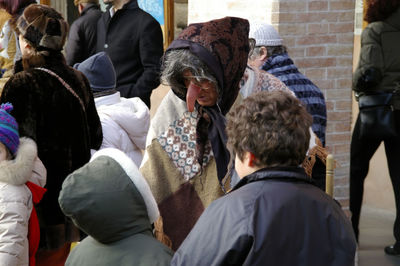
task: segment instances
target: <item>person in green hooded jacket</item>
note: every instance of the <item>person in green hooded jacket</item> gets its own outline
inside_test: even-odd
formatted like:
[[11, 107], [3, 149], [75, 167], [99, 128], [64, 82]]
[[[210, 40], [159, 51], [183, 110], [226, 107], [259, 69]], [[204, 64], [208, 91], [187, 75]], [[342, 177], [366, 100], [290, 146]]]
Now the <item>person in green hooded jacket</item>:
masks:
[[89, 163], [69, 175], [63, 184], [59, 199], [60, 206], [66, 216], [70, 217], [77, 226], [89, 236], [74, 247], [66, 261], [66, 265], [80, 266], [125, 265], [145, 266], [150, 265], [170, 265], [172, 251], [153, 236], [152, 225], [157, 219], [159, 215], [158, 207], [147, 183], [132, 160], [121, 151], [113, 148], [105, 148], [95, 153]]

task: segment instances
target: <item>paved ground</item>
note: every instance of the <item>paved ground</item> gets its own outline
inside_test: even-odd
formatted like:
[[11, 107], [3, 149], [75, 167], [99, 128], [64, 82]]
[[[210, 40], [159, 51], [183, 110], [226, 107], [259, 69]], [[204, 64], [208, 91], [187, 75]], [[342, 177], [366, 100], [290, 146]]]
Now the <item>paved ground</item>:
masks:
[[389, 266], [400, 265], [400, 257], [389, 256], [385, 254], [383, 249], [387, 245], [394, 243], [394, 238], [392, 233], [393, 223], [395, 218], [395, 214], [391, 212], [367, 207], [368, 206], [363, 206], [360, 221], [360, 230], [358, 256], [358, 266]]

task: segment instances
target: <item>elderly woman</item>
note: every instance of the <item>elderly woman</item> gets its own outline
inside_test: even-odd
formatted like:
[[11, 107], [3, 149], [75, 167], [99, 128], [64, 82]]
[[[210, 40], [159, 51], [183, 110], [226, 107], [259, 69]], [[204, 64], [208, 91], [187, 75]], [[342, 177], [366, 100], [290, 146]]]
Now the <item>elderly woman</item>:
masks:
[[248, 39], [249, 21], [239, 18], [227, 17], [207, 22], [189, 25], [169, 47], [164, 56], [162, 68], [162, 81], [171, 86], [171, 90], [163, 100], [151, 122], [150, 130], [147, 139], [146, 153], [142, 162], [141, 171], [149, 183], [158, 204], [163, 219], [165, 233], [172, 239], [173, 249], [177, 249], [206, 207], [214, 200], [223, 195], [229, 187], [229, 178], [225, 178], [230, 157], [226, 147], [225, 122], [225, 114], [229, 111], [239, 92], [239, 83], [246, 66], [249, 48]]
[[102, 141], [101, 125], [96, 111], [92, 93], [89, 83], [82, 73], [66, 65], [65, 60], [61, 52], [67, 35], [68, 25], [59, 13], [47, 6], [34, 4], [27, 7], [18, 20], [16, 29], [19, 35], [19, 43], [22, 54], [22, 60], [15, 62], [15, 73], [6, 84], [1, 96], [1, 102], [11, 102], [14, 106], [14, 115], [19, 125], [20, 135], [34, 139], [38, 147], [38, 155], [47, 169], [47, 192], [42, 201], [37, 207], [41, 230], [41, 235], [39, 251], [37, 255], [38, 264], [42, 263], [42, 259], [51, 260], [53, 255], [59, 253], [60, 261], [48, 261], [46, 265], [63, 265], [70, 248], [69, 243], [80, 239], [79, 232], [63, 214], [58, 204], [58, 196], [61, 189], [61, 185], [66, 176], [89, 161], [91, 148], [98, 149]]

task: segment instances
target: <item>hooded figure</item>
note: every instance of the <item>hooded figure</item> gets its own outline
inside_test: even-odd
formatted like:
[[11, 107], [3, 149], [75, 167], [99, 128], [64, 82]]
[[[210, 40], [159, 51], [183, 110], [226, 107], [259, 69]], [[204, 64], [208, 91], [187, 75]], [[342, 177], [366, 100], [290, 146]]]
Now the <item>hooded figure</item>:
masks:
[[106, 148], [95, 153], [90, 162], [67, 177], [62, 187], [59, 198], [59, 203], [65, 215], [71, 218], [76, 226], [89, 235], [72, 250], [67, 260], [66, 265], [82, 266], [97, 265], [169, 265], [173, 252], [153, 237], [151, 224], [159, 217], [157, 205], [148, 185], [133, 162], [122, 151], [112, 148]]
[[172, 239], [173, 249], [177, 249], [205, 208], [214, 200], [222, 196], [229, 187], [229, 176], [225, 178], [230, 158], [226, 146], [225, 123], [225, 114], [229, 111], [239, 92], [239, 83], [246, 66], [249, 48], [248, 37], [249, 25], [246, 19], [227, 17], [222, 19], [189, 25], [169, 47], [165, 53], [162, 68], [162, 81], [171, 86], [171, 90], [162, 101], [151, 123], [146, 145], [146, 151], [141, 168], [142, 173], [149, 183], [158, 204], [164, 224], [164, 231]]

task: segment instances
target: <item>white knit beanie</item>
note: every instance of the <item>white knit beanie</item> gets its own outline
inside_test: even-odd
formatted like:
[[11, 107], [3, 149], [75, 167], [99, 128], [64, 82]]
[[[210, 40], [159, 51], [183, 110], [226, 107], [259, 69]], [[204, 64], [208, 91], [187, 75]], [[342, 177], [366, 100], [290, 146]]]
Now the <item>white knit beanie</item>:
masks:
[[252, 22], [254, 23], [250, 23], [250, 27], [249, 38], [253, 38], [256, 42], [256, 46], [281, 46], [283, 43], [283, 41], [276, 29], [271, 25], [266, 23], [260, 22]]

